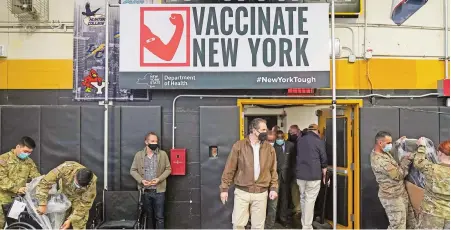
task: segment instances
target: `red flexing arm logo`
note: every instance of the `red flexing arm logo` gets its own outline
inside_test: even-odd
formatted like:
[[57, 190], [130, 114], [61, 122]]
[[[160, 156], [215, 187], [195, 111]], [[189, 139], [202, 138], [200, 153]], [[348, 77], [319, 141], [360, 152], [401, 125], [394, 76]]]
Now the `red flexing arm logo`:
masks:
[[181, 14], [171, 14], [170, 21], [175, 27], [175, 31], [170, 40], [168, 44], [164, 44], [158, 36], [152, 33], [152, 32], [148, 27], [144, 25], [141, 33], [141, 45], [161, 59], [166, 61], [170, 61], [173, 59], [178, 48], [182, 37], [184, 27], [184, 23], [183, 18]]

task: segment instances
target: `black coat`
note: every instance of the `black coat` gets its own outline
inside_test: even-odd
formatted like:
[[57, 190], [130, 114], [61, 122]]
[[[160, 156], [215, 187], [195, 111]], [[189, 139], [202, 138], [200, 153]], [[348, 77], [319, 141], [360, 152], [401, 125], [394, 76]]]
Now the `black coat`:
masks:
[[297, 139], [297, 146], [296, 169], [296, 178], [300, 180], [308, 180], [306, 181], [321, 180], [322, 178], [322, 169], [327, 167], [328, 162], [326, 152], [325, 143], [315, 132], [309, 132], [305, 135]]
[[296, 179], [296, 167], [297, 149], [297, 139], [301, 138], [300, 137], [299, 135], [299, 138], [296, 134], [296, 136], [289, 135], [288, 142], [292, 143], [294, 147], [294, 151], [295, 153], [290, 155], [290, 166], [291, 174], [293, 179]]
[[291, 161], [292, 155], [296, 155], [296, 151], [294, 145], [294, 144], [288, 141], [285, 141], [285, 149], [282, 148], [284, 147], [276, 144], [274, 144], [274, 148], [276, 153], [277, 161], [277, 171], [279, 176], [283, 181], [281, 182], [286, 183], [290, 183], [293, 176], [291, 169], [292, 165], [291, 166]]

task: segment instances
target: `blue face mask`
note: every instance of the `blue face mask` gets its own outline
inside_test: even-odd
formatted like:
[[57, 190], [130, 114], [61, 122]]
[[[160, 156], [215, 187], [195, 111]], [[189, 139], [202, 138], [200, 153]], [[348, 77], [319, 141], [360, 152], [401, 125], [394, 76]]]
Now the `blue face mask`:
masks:
[[276, 142], [278, 145], [283, 145], [284, 144], [284, 140], [282, 139], [277, 139]]
[[24, 160], [29, 157], [29, 154], [25, 153], [21, 152], [23, 153], [21, 153], [17, 155], [19, 159]]
[[386, 144], [384, 148], [383, 147], [383, 151], [386, 153], [389, 153], [390, 152], [392, 148], [392, 144]]

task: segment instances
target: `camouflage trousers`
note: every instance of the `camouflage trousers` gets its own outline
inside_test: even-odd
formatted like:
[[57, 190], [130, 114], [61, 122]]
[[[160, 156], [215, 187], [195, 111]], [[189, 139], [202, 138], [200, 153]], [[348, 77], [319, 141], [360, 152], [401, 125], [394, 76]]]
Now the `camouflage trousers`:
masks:
[[409, 200], [407, 193], [406, 192], [403, 196], [395, 198], [386, 199], [380, 198], [381, 203], [384, 208], [390, 223], [388, 229], [415, 229], [417, 226], [417, 221], [414, 212], [414, 210]]
[[3, 213], [3, 209], [2, 206], [6, 204], [8, 204], [12, 202], [12, 198], [8, 198], [5, 196], [1, 196], [0, 199], [0, 229], [3, 229], [6, 222], [6, 218], [5, 215], [8, 215]]
[[450, 229], [450, 221], [451, 220], [440, 217], [435, 216], [425, 213], [420, 213], [419, 218], [419, 229]]

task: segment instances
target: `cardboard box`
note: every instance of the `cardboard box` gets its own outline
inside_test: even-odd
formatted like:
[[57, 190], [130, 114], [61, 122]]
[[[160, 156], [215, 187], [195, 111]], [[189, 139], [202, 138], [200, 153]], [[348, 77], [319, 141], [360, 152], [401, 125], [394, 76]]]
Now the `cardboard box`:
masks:
[[420, 210], [421, 204], [423, 200], [424, 196], [424, 189], [423, 189], [408, 181], [405, 181], [406, 190], [407, 190], [409, 197], [411, 203], [415, 211], [415, 213], [418, 217]]

